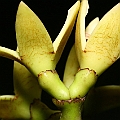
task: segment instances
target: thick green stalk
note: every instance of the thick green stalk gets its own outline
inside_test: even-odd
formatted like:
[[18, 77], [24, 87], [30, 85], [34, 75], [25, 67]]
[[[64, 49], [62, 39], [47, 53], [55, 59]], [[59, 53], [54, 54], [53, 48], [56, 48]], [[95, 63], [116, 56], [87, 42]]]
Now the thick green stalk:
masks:
[[77, 99], [65, 100], [59, 100], [53, 99], [54, 104], [60, 109], [62, 113], [60, 117], [60, 120], [82, 120], [81, 113], [82, 105], [84, 101], [84, 98], [79, 98], [81, 99], [75, 98]]

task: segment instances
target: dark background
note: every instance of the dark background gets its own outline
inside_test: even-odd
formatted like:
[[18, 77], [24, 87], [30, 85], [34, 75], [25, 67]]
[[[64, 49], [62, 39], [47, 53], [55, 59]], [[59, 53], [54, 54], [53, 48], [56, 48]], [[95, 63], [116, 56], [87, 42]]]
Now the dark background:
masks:
[[[54, 40], [58, 34], [62, 27], [66, 18], [67, 12], [67, 10], [77, 1], [75, 0], [23, 0], [38, 16], [42, 21], [44, 24], [50, 35], [52, 40], [54, 41]], [[0, 45], [11, 49], [16, 49], [16, 45], [15, 28], [15, 23], [17, 8], [19, 4], [20, 0], [0, 0]], [[14, 94], [13, 83], [13, 78], [12, 74], [13, 66], [13, 61], [2, 57], [0, 57], [0, 95], [9, 94]], [[89, 0], [90, 10], [89, 8], [89, 13], [86, 18], [86, 25], [93, 19], [96, 17], [100, 18], [115, 5], [120, 1], [118, 0], [111, 0], [113, 1], [107, 0]], [[119, 85], [120, 83], [120, 60], [119, 60], [115, 63], [99, 77], [98, 81], [96, 85], [97, 86], [113, 84], [115, 84]], [[68, 53], [71, 47], [74, 42], [74, 29], [73, 31], [68, 42], [66, 46], [63, 54], [56, 68], [59, 74], [61, 79], [62, 79], [63, 74], [64, 70], [65, 62], [67, 58]]]

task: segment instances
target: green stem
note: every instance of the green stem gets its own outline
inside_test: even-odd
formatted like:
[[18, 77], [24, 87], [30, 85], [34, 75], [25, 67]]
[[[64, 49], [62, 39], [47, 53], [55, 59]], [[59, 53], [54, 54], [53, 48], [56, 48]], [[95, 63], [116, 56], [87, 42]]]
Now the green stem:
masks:
[[77, 99], [67, 100], [59, 100], [53, 99], [54, 104], [60, 109], [62, 113], [60, 117], [60, 120], [82, 120], [81, 113], [82, 105], [84, 101], [84, 98], [79, 98], [81, 99], [75, 98]]

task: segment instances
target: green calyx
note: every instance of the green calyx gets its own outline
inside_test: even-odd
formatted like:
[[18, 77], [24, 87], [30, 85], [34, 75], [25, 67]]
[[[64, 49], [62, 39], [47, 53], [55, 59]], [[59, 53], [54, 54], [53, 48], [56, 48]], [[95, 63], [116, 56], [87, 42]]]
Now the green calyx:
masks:
[[84, 70], [80, 70], [75, 76], [75, 78], [73, 82], [69, 88], [66, 87], [60, 79], [56, 71], [54, 70], [48, 70], [41, 72], [38, 76], [38, 80], [41, 87], [55, 98], [59, 100], [68, 100], [76, 98], [81, 98], [85, 96], [89, 90], [96, 82], [97, 77], [96, 73], [92, 70], [86, 69], [82, 69]]
[[75, 97], [80, 98], [81, 98], [85, 96], [91, 87], [96, 83], [97, 77], [96, 73], [92, 70], [90, 70], [86, 68], [87, 69], [83, 69], [79, 71], [78, 72], [75, 76], [75, 80], [74, 81], [69, 88], [69, 90], [71, 98], [77, 98]]
[[38, 80], [41, 87], [50, 94], [54, 97], [59, 100], [65, 100], [70, 99], [69, 92], [69, 91], [62, 82], [59, 77], [56, 71], [54, 70], [45, 70], [47, 71], [40, 72], [40, 74], [38, 76]]

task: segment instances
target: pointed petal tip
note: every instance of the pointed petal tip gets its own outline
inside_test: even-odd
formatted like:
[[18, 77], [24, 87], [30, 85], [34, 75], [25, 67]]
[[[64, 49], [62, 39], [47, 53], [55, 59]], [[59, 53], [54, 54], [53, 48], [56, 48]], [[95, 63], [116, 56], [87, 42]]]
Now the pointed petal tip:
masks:
[[26, 4], [22, 1], [20, 1], [19, 6], [24, 5]]
[[20, 9], [22, 7], [28, 7], [22, 0], [19, 4], [18, 9]]
[[96, 17], [95, 20], [98, 21], [99, 21], [99, 17]]
[[24, 5], [26, 4], [22, 1], [18, 4], [23, 5], [24, 3]]

